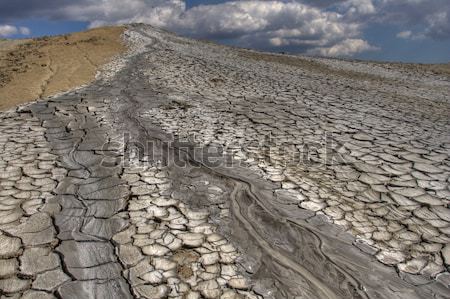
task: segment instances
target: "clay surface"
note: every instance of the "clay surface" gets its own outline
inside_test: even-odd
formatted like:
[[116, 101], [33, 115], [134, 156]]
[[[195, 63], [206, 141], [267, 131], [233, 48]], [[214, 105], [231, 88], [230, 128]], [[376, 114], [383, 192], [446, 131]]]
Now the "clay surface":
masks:
[[146, 25], [129, 25], [123, 36], [130, 50], [106, 66], [94, 83], [78, 89], [0, 113], [0, 291], [2, 298], [399, 298], [450, 298], [450, 212], [449, 207], [450, 154], [449, 123], [450, 83], [445, 74], [426, 70], [415, 71], [405, 66], [275, 55], [225, 47], [184, 38]]

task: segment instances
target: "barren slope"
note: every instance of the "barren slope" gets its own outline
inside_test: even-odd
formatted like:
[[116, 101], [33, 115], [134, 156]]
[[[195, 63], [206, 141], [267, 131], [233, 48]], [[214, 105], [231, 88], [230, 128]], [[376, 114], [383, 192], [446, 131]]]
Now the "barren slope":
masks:
[[18, 104], [47, 96], [79, 86], [92, 81], [99, 67], [110, 60], [114, 56], [126, 50], [121, 38], [124, 28], [117, 27], [95, 29], [84, 32], [52, 37], [45, 37], [32, 40], [10, 41], [0, 41], [0, 110], [12, 107]]

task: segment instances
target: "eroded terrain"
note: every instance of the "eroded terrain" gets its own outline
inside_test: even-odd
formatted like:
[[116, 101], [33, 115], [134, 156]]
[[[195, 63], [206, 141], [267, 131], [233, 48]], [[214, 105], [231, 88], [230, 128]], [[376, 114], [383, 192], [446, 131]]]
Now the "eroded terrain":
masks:
[[123, 35], [130, 48], [127, 54], [109, 64], [92, 85], [1, 113], [0, 268], [0, 293], [7, 298], [281, 298], [450, 298], [450, 209], [450, 144], [449, 107], [450, 81], [446, 74], [387, 65], [266, 54], [189, 40], [145, 25], [131, 25]]

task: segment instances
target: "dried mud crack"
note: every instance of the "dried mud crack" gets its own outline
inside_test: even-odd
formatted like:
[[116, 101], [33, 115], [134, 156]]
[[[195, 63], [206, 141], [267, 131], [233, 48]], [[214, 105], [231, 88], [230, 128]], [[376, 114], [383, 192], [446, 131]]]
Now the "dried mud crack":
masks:
[[450, 211], [448, 207], [450, 197], [449, 80], [446, 74], [424, 68], [265, 54], [190, 40], [146, 25], [129, 25], [124, 34], [129, 51], [106, 66], [95, 82], [79, 89], [0, 113], [0, 293], [3, 298], [405, 298], [450, 298]]

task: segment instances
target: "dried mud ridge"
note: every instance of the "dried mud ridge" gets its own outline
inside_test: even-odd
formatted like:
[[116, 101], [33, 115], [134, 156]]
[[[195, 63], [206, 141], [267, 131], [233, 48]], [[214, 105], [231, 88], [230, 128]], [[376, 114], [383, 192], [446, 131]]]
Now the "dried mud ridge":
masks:
[[[448, 116], [450, 99], [441, 92], [449, 89], [450, 83], [435, 74], [422, 74], [417, 78], [404, 70], [378, 69], [376, 82], [355, 80], [355, 73], [345, 77], [351, 66], [361, 72], [370, 72], [371, 64], [331, 61], [334, 71], [327, 74], [318, 60], [304, 68], [276, 62], [276, 56], [260, 59], [262, 54], [189, 40], [143, 25], [129, 26], [125, 36], [131, 48], [128, 55], [110, 64], [103, 77], [87, 87], [1, 113], [0, 132], [0, 291], [2, 298], [373, 298], [450, 298], [449, 200], [450, 148]], [[339, 152], [339, 159], [322, 164], [288, 163], [288, 157], [306, 143], [321, 142], [324, 132], [333, 132], [329, 137], [335, 145], [327, 150]], [[212, 167], [205, 163], [201, 147], [229, 146], [225, 157], [243, 162], [232, 167]], [[133, 141], [153, 141], [155, 154], [131, 156], [133, 163], [123, 166], [123, 152], [132, 153]], [[325, 154], [320, 147], [314, 149], [310, 159], [319, 162]], [[195, 133], [195, 142], [172, 142], [169, 147], [158, 146], [166, 141], [187, 139]], [[274, 138], [257, 147], [258, 138], [270, 133]], [[271, 149], [271, 159], [267, 159], [268, 147], [279, 148], [281, 141], [284, 151]], [[123, 143], [124, 133], [129, 135], [130, 143]], [[172, 161], [189, 162], [184, 168]]]

